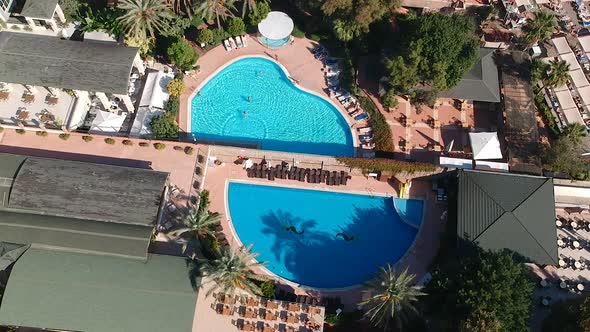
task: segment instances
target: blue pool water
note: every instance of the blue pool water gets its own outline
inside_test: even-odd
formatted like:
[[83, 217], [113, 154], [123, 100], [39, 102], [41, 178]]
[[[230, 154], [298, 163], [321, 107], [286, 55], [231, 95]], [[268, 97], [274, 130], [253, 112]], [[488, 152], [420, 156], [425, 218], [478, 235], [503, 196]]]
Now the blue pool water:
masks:
[[300, 284], [318, 288], [337, 288], [357, 285], [371, 278], [378, 268], [389, 262], [393, 264], [405, 254], [416, 236], [422, 217], [422, 201], [415, 200], [408, 204], [397, 204], [406, 216], [411, 216], [415, 226], [403, 221], [396, 212], [392, 198], [351, 194], [239, 183], [231, 182], [228, 189], [228, 202], [230, 215], [235, 231], [244, 245], [253, 244], [253, 251], [259, 254], [257, 260], [266, 262], [266, 268], [284, 278]]
[[290, 36], [287, 37], [282, 39], [270, 39], [263, 36], [260, 37], [263, 43], [269, 47], [273, 48], [277, 48], [286, 45], [290, 40]]
[[252, 57], [242, 59], [230, 64], [209, 80], [192, 100], [191, 114], [192, 134], [198, 139], [205, 141], [222, 142], [241, 145], [245, 143], [260, 144], [261, 149], [335, 156], [353, 156], [352, 136], [348, 124], [336, 108], [323, 98], [303, 91], [294, 86], [285, 73], [276, 63], [262, 58]]

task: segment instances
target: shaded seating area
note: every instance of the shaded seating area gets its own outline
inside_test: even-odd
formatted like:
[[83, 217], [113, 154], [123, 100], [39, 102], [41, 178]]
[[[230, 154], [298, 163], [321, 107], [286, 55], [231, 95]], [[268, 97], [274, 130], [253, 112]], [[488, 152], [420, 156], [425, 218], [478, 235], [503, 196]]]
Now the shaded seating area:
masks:
[[322, 331], [325, 311], [323, 307], [313, 304], [305, 304], [241, 295], [232, 296], [222, 293], [213, 293], [214, 301], [210, 306], [217, 314], [232, 317], [231, 323], [240, 331], [261, 331], [265, 332], [286, 331], [302, 331], [307, 332], [318, 331]]
[[317, 183], [325, 183], [328, 185], [346, 185], [351, 176], [346, 171], [331, 171], [322, 169], [310, 168], [303, 168], [295, 166], [291, 166], [286, 162], [283, 161], [275, 166], [269, 166], [265, 159], [260, 163], [251, 163], [244, 162], [248, 178], [266, 178], [272, 181], [276, 179], [284, 179], [295, 180], [300, 182]]

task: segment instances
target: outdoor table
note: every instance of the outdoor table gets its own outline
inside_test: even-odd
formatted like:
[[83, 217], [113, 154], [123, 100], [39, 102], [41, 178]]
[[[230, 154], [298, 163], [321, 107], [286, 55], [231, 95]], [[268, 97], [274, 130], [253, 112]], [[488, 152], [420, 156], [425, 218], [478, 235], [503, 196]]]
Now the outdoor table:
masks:
[[300, 307], [296, 304], [289, 304], [287, 308], [290, 311], [299, 311], [300, 309]]
[[558, 227], [560, 227], [564, 224], [558, 219], [556, 219], [556, 226]]
[[247, 301], [247, 305], [250, 306], [257, 306], [258, 304], [258, 303], [255, 299], [251, 298], [250, 297]]
[[561, 281], [560, 284], [560, 288], [565, 289], [567, 288], [567, 283], [565, 281]]
[[583, 284], [582, 283], [578, 283], [576, 287], [579, 291], [583, 291], [585, 288]]
[[559, 247], [564, 247], [565, 245], [566, 244], [562, 241], [564, 240], [559, 239], [558, 238], [557, 243]]
[[289, 317], [288, 315], [287, 322], [290, 323], [297, 323], [298, 321], [297, 317], [296, 317], [292, 315], [290, 315]]
[[544, 306], [548, 306], [549, 304], [549, 300], [546, 298], [542, 298], [542, 301], [541, 301]]
[[279, 306], [278, 303], [277, 303], [273, 301], [268, 301], [266, 304], [266, 308], [273, 309], [278, 309]]
[[579, 261], [576, 261], [574, 264], [574, 265], [576, 269], [580, 269], [582, 265]]
[[544, 279], [540, 281], [541, 288], [542, 287], [547, 287], [548, 285], [547, 281]]
[[575, 229], [579, 226], [578, 225], [577, 222], [573, 221], [571, 223], [571, 227]]
[[580, 243], [578, 241], [574, 241], [573, 244], [574, 247], [576, 248], [580, 248]]
[[563, 259], [559, 259], [559, 266], [562, 267], [566, 267], [567, 265], [567, 264]]
[[263, 332], [274, 332], [275, 330], [274, 328], [269, 326], [265, 326], [263, 330]]
[[243, 329], [245, 331], [253, 331], [255, 330], [255, 326], [253, 324], [247, 323], [249, 324], [244, 324]]

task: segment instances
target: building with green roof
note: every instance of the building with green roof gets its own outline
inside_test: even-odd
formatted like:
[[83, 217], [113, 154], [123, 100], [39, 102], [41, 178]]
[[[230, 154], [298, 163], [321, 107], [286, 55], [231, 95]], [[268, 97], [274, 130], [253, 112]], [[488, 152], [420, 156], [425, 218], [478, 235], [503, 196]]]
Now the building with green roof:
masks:
[[156, 255], [151, 255], [146, 262], [101, 255], [94, 255], [46, 250], [31, 248], [26, 251], [14, 265], [0, 307], [0, 325], [10, 325], [34, 328], [71, 331], [102, 332], [191, 331], [194, 316], [197, 293], [193, 290], [184, 259], [179, 257]]
[[475, 242], [484, 249], [499, 250], [507, 249], [514, 252], [535, 263], [553, 265], [558, 263], [558, 253], [556, 240], [557, 233], [555, 223], [555, 203], [552, 178], [514, 174], [464, 170], [458, 170], [457, 175], [458, 183], [456, 233], [458, 238]]

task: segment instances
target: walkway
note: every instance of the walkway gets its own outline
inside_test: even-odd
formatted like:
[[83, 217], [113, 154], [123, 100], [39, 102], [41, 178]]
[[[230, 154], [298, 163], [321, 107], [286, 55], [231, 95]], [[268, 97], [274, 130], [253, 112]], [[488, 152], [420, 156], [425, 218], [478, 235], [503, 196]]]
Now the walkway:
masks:
[[[278, 60], [289, 72], [290, 76], [299, 81], [299, 85], [304, 88], [315, 92], [329, 98], [325, 91], [327, 88], [323, 73], [324, 64], [320, 61], [316, 59], [310, 51], [318, 44], [310, 40], [295, 38], [294, 43], [277, 50], [272, 50], [265, 47], [260, 44], [252, 37], [248, 37], [248, 47], [242, 48], [227, 52], [222, 45], [215, 47], [202, 56], [198, 62], [200, 69], [199, 73], [194, 76], [185, 76], [185, 82], [186, 88], [180, 99], [179, 128], [181, 132], [190, 132], [190, 110], [189, 99], [192, 93], [211, 75], [218, 69], [233, 59], [241, 56], [254, 55], [271, 57], [278, 56]], [[346, 113], [342, 113], [347, 118]]]

